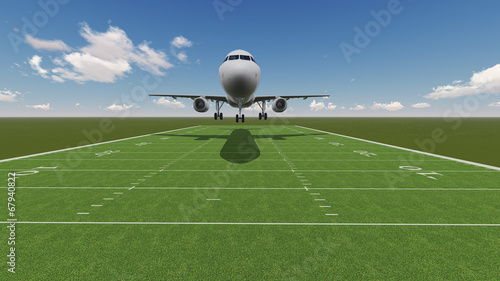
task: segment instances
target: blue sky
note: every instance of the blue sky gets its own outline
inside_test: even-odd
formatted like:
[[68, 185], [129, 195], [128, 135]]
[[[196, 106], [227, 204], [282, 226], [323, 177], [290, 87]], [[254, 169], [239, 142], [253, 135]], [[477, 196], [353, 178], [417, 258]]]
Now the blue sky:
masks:
[[[246, 49], [256, 58], [262, 70], [261, 83], [256, 95], [307, 94], [331, 94], [330, 99], [290, 100], [290, 109], [281, 116], [500, 116], [500, 36], [498, 32], [500, 1], [386, 1], [257, 1], [253, 0], [177, 1], [98, 1], [43, 0], [39, 1], [2, 1], [0, 31], [3, 35], [0, 45], [0, 116], [211, 116], [214, 108], [202, 115], [192, 109], [191, 100], [182, 99], [161, 102], [143, 95], [147, 93], [225, 95], [218, 81], [218, 68], [226, 54], [235, 49]], [[223, 111], [227, 116], [235, 114], [235, 109], [224, 106]], [[247, 110], [247, 116], [258, 114], [257, 110]]]

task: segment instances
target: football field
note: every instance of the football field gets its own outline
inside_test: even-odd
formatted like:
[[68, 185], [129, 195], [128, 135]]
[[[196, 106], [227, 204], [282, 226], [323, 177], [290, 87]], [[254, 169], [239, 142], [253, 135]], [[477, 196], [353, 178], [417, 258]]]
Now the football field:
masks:
[[[35, 279], [177, 279], [214, 280], [273, 279], [312, 280], [341, 279], [499, 279], [500, 273], [500, 168], [426, 153], [299, 126], [264, 126], [235, 124], [217, 126], [203, 125], [0, 161], [0, 169], [3, 173], [1, 204], [8, 206], [7, 177], [15, 172], [15, 215], [10, 217], [7, 208], [3, 208], [4, 226], [16, 218], [16, 278], [20, 280]], [[0, 235], [3, 264], [7, 261], [9, 232], [4, 228]], [[5, 265], [0, 277], [8, 275]]]

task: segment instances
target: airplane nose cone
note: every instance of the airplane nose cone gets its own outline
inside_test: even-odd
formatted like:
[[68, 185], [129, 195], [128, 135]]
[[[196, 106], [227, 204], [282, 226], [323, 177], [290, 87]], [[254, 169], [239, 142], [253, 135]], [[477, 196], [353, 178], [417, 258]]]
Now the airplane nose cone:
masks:
[[236, 64], [231, 67], [229, 78], [234, 81], [242, 81], [248, 78], [248, 69], [238, 64]]
[[259, 69], [254, 67], [254, 66], [251, 62], [236, 60], [238, 61], [230, 61], [221, 65], [219, 72], [220, 81], [225, 91], [230, 95], [234, 97], [247, 97], [251, 96], [256, 89], [259, 83], [259, 77], [258, 73]]
[[240, 96], [242, 97], [247, 96], [252, 93], [255, 89], [254, 84], [255, 84], [252, 78], [247, 69], [243, 68], [239, 68], [235, 67], [229, 73], [225, 73], [227, 79], [226, 84], [227, 88], [236, 96]]

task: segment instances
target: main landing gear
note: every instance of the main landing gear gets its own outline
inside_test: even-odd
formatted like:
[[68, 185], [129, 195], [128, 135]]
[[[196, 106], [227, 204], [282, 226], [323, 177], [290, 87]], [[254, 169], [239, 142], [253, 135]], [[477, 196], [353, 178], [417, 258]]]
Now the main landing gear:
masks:
[[265, 121], [266, 119], [267, 121], [267, 113], [265, 112], [266, 106], [266, 102], [264, 101], [260, 102], [257, 102], [257, 103], [261, 109], [263, 111], [259, 113], [259, 120], [262, 120], [263, 117]]
[[216, 121], [219, 117], [221, 121], [222, 119], [223, 121], [223, 113], [220, 112], [221, 107], [223, 106], [224, 102], [218, 101], [216, 101], [216, 111], [218, 112], [214, 113], [214, 118]]

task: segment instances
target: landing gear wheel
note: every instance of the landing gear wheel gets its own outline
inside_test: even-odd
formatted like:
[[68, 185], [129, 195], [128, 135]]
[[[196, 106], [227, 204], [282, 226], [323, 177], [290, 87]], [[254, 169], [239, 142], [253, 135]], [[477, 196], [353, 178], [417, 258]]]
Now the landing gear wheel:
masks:
[[217, 120], [217, 115], [219, 114], [215, 113], [214, 114], [214, 119]]
[[220, 120], [223, 120], [223, 113], [220, 113], [219, 116]]
[[238, 123], [239, 119], [238, 114], [236, 116], [236, 123]]
[[267, 113], [264, 113], [264, 120], [267, 120]]
[[245, 119], [244, 117], [245, 117], [243, 113], [241, 117], [242, 123], [243, 123]]
[[259, 113], [259, 120], [263, 119], [262, 118], [262, 113]]

